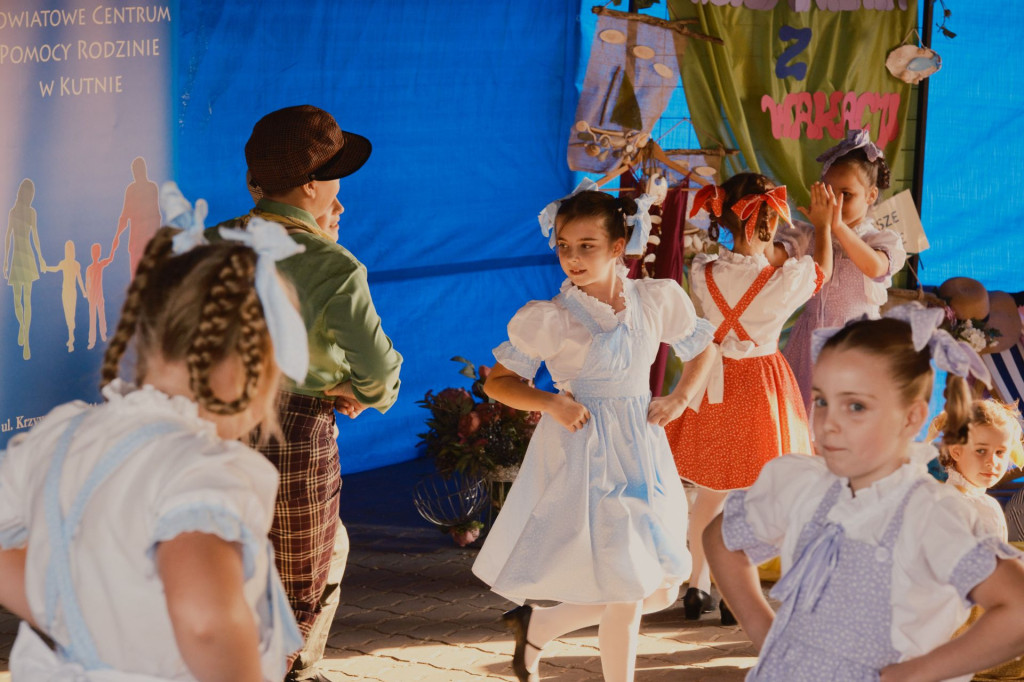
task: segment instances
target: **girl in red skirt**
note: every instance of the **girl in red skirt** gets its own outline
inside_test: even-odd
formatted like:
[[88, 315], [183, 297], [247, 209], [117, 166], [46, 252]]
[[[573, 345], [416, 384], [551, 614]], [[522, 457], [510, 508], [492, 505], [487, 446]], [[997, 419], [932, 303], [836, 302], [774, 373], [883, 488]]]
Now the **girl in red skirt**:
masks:
[[[768, 258], [780, 217], [791, 224], [785, 186], [775, 186], [767, 177], [752, 173], [740, 173], [719, 186], [707, 186], [696, 194], [691, 216], [703, 208], [711, 215], [711, 236], [716, 239], [721, 226], [733, 234], [733, 250], [720, 247], [718, 255], [697, 254], [690, 270], [690, 291], [698, 313], [716, 326], [714, 341], [717, 354], [704, 396], [691, 404], [681, 417], [665, 426], [680, 477], [699, 486], [689, 515], [688, 540], [694, 564], [684, 602], [685, 619], [694, 620], [711, 610], [710, 573], [700, 538], [706, 526], [721, 510], [728, 491], [752, 486], [766, 461], [788, 452], [812, 453], [807, 418], [800, 391], [789, 365], [777, 349], [782, 326], [830, 277], [832, 266], [830, 227], [839, 207], [829, 187], [817, 182], [811, 189], [811, 208], [799, 210], [821, 226], [814, 255], [787, 259], [779, 268], [770, 265]], [[723, 604], [723, 622], [736, 623]]]

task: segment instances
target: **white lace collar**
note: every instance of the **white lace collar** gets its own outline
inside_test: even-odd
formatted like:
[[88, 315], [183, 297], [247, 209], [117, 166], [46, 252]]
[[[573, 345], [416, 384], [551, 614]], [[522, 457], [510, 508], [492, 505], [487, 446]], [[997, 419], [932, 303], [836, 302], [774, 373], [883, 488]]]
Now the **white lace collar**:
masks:
[[947, 468], [948, 477], [947, 484], [952, 484], [969, 497], [980, 497], [986, 493], [986, 488], [977, 486], [969, 481], [952, 465]]
[[895, 492], [906, 487], [915, 480], [926, 474], [926, 466], [915, 456], [911, 455], [910, 460], [888, 475], [857, 491], [855, 497], [849, 486], [849, 479], [841, 478], [844, 483], [837, 506], [859, 509], [863, 509], [882, 504]]
[[748, 255], [740, 254], [720, 246], [718, 254], [719, 259], [727, 263], [755, 265], [760, 268], [768, 266], [769, 262], [766, 256], [762, 254]]
[[199, 433], [206, 433], [217, 438], [216, 425], [199, 416], [197, 404], [185, 396], [169, 396], [151, 385], [146, 384], [141, 388], [120, 379], [116, 379], [102, 389], [102, 394], [109, 404], [115, 405], [119, 403], [127, 407], [150, 411], [175, 414], [186, 424]]
[[627, 294], [627, 288], [636, 284], [628, 278], [629, 270], [624, 265], [618, 264], [615, 273], [622, 283], [620, 295], [623, 300], [624, 306], [622, 311], [616, 312], [610, 305], [591, 296], [575, 285], [567, 278], [562, 284], [560, 290], [561, 294], [580, 303], [587, 312], [599, 323], [606, 322], [603, 326], [614, 325], [620, 322], [628, 323], [629, 317], [627, 316], [629, 300]]

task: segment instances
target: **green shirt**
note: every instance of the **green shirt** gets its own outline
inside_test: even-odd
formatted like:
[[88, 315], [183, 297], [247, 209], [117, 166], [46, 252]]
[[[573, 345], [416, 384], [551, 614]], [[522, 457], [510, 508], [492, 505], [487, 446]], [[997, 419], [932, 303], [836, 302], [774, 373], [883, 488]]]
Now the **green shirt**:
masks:
[[287, 204], [261, 199], [252, 213], [224, 222], [207, 230], [206, 235], [211, 241], [220, 239], [219, 227], [244, 227], [253, 216], [260, 212], [284, 218], [284, 225], [295, 242], [305, 247], [305, 251], [278, 262], [278, 270], [296, 289], [301, 314], [307, 329], [310, 361], [308, 374], [301, 386], [283, 376], [283, 388], [291, 392], [325, 398], [324, 390], [350, 380], [357, 400], [384, 413], [396, 400], [400, 385], [399, 375], [402, 359], [390, 339], [383, 331], [369, 291], [366, 268], [345, 248], [325, 237], [310, 213]]

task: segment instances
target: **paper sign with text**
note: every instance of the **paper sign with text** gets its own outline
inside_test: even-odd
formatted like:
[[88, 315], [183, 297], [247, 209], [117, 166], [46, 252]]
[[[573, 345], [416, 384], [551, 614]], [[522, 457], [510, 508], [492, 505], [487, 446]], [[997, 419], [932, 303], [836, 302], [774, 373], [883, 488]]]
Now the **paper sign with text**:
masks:
[[929, 249], [929, 244], [920, 217], [909, 190], [904, 190], [872, 208], [870, 214], [879, 229], [892, 229], [901, 235], [907, 252], [912, 253], [919, 253]]

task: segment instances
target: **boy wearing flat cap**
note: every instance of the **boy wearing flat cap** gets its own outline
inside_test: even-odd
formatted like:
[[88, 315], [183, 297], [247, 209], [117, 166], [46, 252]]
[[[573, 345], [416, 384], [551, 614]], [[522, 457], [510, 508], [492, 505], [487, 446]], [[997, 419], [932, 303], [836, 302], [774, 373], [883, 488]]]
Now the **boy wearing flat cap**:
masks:
[[359, 170], [372, 152], [368, 139], [341, 129], [330, 113], [308, 104], [272, 111], [257, 122], [245, 147], [251, 193], [257, 200], [256, 206], [246, 215], [222, 223], [206, 231], [211, 240], [219, 239], [219, 227], [244, 227], [253, 216], [280, 223], [305, 251], [277, 263], [279, 272], [294, 285], [309, 341], [310, 367], [305, 381], [298, 385], [284, 377], [279, 403], [279, 417], [284, 439], [258, 445], [258, 433], [249, 441], [276, 465], [280, 473], [280, 485], [271, 533], [278, 568], [306, 644], [296, 659], [286, 680], [328, 680], [318, 669], [339, 597], [339, 585], [348, 552], [347, 535], [339, 519], [339, 493], [341, 484], [335, 410], [353, 418], [368, 406], [384, 413], [397, 399], [401, 358], [382, 329], [369, 292], [365, 267], [338, 242], [338, 220], [344, 209], [338, 199], [339, 179]]

